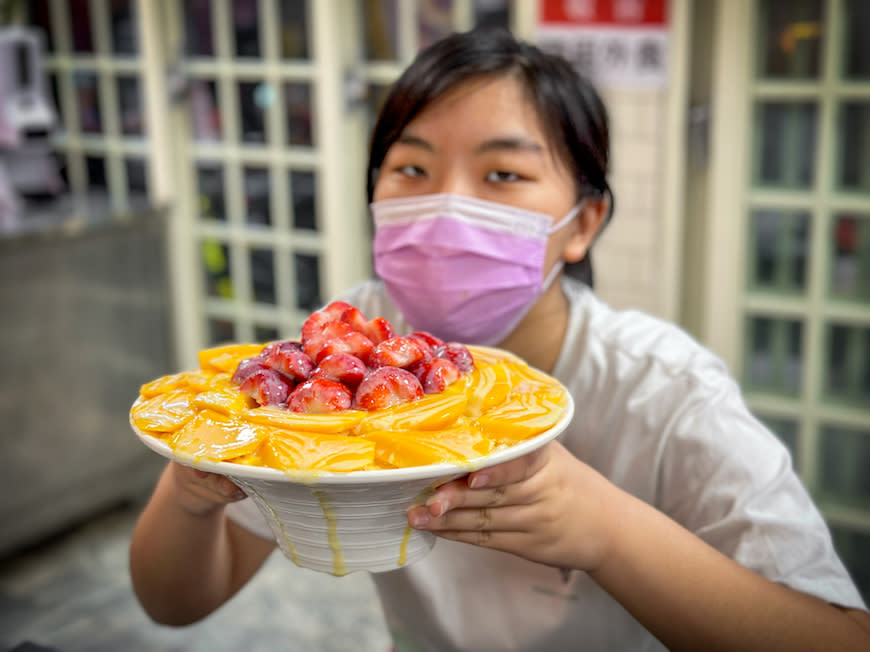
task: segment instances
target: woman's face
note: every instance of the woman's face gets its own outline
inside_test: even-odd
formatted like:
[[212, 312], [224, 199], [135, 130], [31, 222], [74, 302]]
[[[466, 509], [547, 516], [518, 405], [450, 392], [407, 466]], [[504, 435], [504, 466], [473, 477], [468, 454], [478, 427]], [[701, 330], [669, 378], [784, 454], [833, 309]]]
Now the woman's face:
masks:
[[[501, 203], [546, 214], [556, 221], [565, 216], [577, 202], [576, 188], [568, 170], [548, 142], [534, 106], [527, 98], [520, 83], [511, 76], [468, 81], [452, 90], [431, 104], [406, 126], [401, 135], [388, 151], [380, 169], [374, 192], [374, 201], [438, 193], [452, 193]], [[579, 260], [585, 252], [585, 244], [579, 254], [565, 253], [565, 246], [576, 241], [583, 230], [576, 222], [553, 234], [548, 247], [546, 270], [560, 257]]]

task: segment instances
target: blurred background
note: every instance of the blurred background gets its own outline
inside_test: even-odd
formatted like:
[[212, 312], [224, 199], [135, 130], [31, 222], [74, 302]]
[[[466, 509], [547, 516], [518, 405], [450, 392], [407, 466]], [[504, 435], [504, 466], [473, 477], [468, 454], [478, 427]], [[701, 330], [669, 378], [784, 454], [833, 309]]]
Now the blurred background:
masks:
[[[723, 357], [743, 385], [749, 405], [790, 447], [796, 468], [827, 517], [840, 553], [867, 599], [870, 589], [870, 51], [870, 2], [857, 0], [0, 0], [0, 417], [3, 454], [0, 458], [0, 646], [36, 637], [36, 611], [59, 649], [94, 649], [93, 624], [72, 626], [61, 605], [85, 585], [116, 587], [94, 605], [135, 607], [124, 579], [126, 542], [132, 517], [163, 464], [130, 435], [126, 413], [142, 381], [195, 364], [196, 350], [226, 340], [266, 340], [295, 333], [308, 311], [372, 274], [364, 175], [369, 132], [388, 87], [419, 49], [453, 31], [495, 24], [567, 57], [595, 80], [610, 110], [615, 217], [595, 247], [598, 294], [617, 308], [637, 308], [678, 323]], [[321, 579], [282, 562], [269, 577], [292, 577], [300, 595], [365, 596], [339, 608], [371, 627], [371, 650], [387, 643], [367, 579]], [[114, 620], [117, 638], [139, 627], [144, 649], [194, 649], [192, 641], [227, 640], [214, 623], [153, 645], [143, 615]], [[279, 600], [285, 582], [264, 580], [243, 596], [256, 606]], [[308, 614], [334, 633], [335, 612], [325, 607]], [[311, 632], [303, 649], [345, 649]], [[275, 637], [303, 635], [284, 631], [284, 618], [274, 620]], [[100, 563], [71, 551], [102, 550]]]

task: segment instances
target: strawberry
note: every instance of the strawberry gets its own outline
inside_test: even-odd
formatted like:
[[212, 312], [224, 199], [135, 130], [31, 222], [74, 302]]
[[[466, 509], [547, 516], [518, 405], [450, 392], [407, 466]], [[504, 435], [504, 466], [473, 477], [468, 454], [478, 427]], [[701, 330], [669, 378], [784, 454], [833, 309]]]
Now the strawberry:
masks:
[[397, 336], [381, 342], [375, 347], [369, 359], [370, 367], [382, 367], [389, 366], [407, 369], [427, 356], [427, 345], [415, 339], [404, 336]]
[[367, 337], [376, 345], [395, 336], [395, 331], [391, 323], [384, 318], [379, 317], [366, 321], [363, 313], [356, 308], [352, 307], [343, 314], [341, 319], [350, 325], [357, 331], [363, 334]]
[[239, 391], [255, 400], [260, 405], [284, 405], [293, 387], [289, 379], [273, 369], [262, 368], [248, 375], [240, 385]]
[[469, 350], [463, 344], [455, 342], [451, 342], [443, 345], [443, 347], [437, 347], [434, 352], [436, 357], [450, 360], [462, 374], [470, 372], [474, 367], [474, 363], [473, 358]]
[[331, 303], [324, 308], [311, 314], [306, 320], [302, 327], [301, 331], [303, 344], [321, 330], [323, 326], [330, 322], [339, 321], [346, 310], [353, 308], [350, 304], [340, 301], [336, 301]]
[[236, 385], [241, 385], [249, 376], [258, 371], [266, 368], [263, 358], [258, 357], [243, 359], [238, 365], [232, 377], [231, 382]]
[[320, 414], [344, 411], [351, 407], [353, 395], [347, 387], [339, 382], [322, 378], [317, 378], [300, 384], [293, 391], [287, 400], [287, 408], [298, 413]]
[[343, 352], [338, 352], [323, 357], [310, 376], [311, 379], [322, 378], [343, 383], [351, 388], [356, 388], [359, 384], [367, 371], [366, 366], [361, 359], [349, 353]]
[[387, 408], [399, 404], [415, 400], [423, 396], [423, 389], [418, 379], [409, 371], [394, 367], [381, 367], [371, 372], [364, 377], [356, 391], [354, 398], [354, 407], [365, 410], [374, 410]]
[[308, 379], [315, 366], [312, 360], [305, 352], [300, 343], [287, 341], [274, 346], [266, 356], [264, 364], [268, 367], [284, 374], [297, 383]]
[[413, 372], [420, 382], [423, 388], [424, 394], [433, 394], [442, 392], [460, 377], [460, 372], [454, 363], [447, 359], [439, 358], [431, 358], [431, 359], [423, 361], [414, 366]]
[[414, 331], [407, 336], [419, 340], [426, 343], [433, 351], [436, 347], [444, 346], [444, 341], [437, 337], [426, 331]]

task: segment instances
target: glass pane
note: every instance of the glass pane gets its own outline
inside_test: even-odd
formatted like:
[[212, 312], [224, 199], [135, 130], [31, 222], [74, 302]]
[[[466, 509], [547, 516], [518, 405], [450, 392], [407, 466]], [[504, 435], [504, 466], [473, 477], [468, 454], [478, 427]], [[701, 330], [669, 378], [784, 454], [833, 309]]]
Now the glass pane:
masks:
[[256, 168], [246, 167], [243, 172], [244, 178], [244, 189], [246, 205], [245, 221], [249, 224], [271, 226], [270, 197], [270, 183], [269, 172], [267, 168]]
[[285, 104], [284, 108], [287, 122], [287, 144], [299, 146], [313, 146], [312, 125], [311, 94], [310, 84], [289, 82], [284, 84]]
[[228, 245], [219, 241], [210, 239], [201, 241], [201, 260], [203, 268], [206, 292], [207, 296], [220, 298], [231, 299], [233, 295], [230, 258]]
[[272, 304], [276, 304], [274, 253], [271, 249], [252, 249], [249, 258], [252, 287], [252, 295], [255, 302]]
[[260, 57], [258, 0], [232, 0], [232, 16], [235, 40], [235, 51], [237, 57]]
[[91, 25], [90, 4], [90, 0], [69, 0], [69, 14], [71, 21], [72, 48], [74, 52], [85, 53], [94, 53], [94, 48]]
[[137, 26], [134, 15], [133, 0], [110, 0], [110, 17], [113, 52], [117, 54], [136, 54], [138, 50], [138, 41]]
[[217, 99], [216, 83], [212, 80], [195, 79], [189, 83], [189, 106], [193, 137], [198, 141], [215, 141], [221, 139], [221, 116]]
[[829, 324], [827, 331], [827, 348], [825, 390], [828, 398], [860, 407], [865, 407], [870, 401], [870, 326], [865, 327], [842, 324]]
[[870, 603], [870, 553], [870, 533], [857, 531], [843, 527], [832, 526], [831, 530], [835, 546], [840, 557], [862, 595], [865, 603]]
[[88, 179], [88, 189], [105, 192], [108, 188], [105, 161], [103, 157], [95, 156], [85, 156], [85, 163]]
[[870, 475], [867, 471], [870, 467], [870, 430], [864, 429], [860, 430], [829, 425], [821, 428], [820, 453], [820, 468], [819, 489], [827, 495], [854, 505], [865, 505], [870, 508]]
[[240, 120], [239, 131], [242, 141], [248, 143], [266, 143], [266, 130], [264, 110], [268, 104], [266, 96], [270, 87], [266, 83], [254, 82], [239, 82], [238, 89], [240, 112]]
[[296, 229], [317, 231], [316, 209], [316, 178], [314, 173], [309, 171], [292, 171], [289, 173], [290, 197], [293, 208], [293, 227]]
[[862, 216], [843, 214], [836, 217], [833, 223], [830, 281], [830, 292], [835, 297], [870, 303], [870, 213]]
[[83, 133], [102, 133], [102, 123], [99, 103], [98, 80], [96, 73], [79, 71], [74, 73], [73, 78], [79, 113], [80, 128]]
[[766, 0], [758, 4], [758, 14], [759, 42], [757, 68], [759, 77], [768, 77], [797, 79], [818, 78], [821, 65], [824, 26], [823, 21], [823, 3], [819, 0], [793, 0], [786, 2], [779, 0]]
[[784, 211], [769, 209], [760, 209], [752, 212], [750, 237], [753, 241], [750, 248], [753, 253], [750, 275], [750, 286], [783, 292], [798, 292], [806, 289], [806, 276], [809, 247], [809, 213], [805, 211]]
[[286, 58], [307, 59], [309, 55], [308, 35], [307, 28], [308, 23], [307, 16], [307, 2], [296, 0], [281, 0], [279, 9], [280, 15], [279, 27], [280, 31], [281, 57]]
[[839, 177], [837, 183], [841, 189], [870, 193], [870, 102], [844, 102], [839, 109], [841, 118], [837, 122], [837, 165]]
[[320, 284], [319, 257], [315, 255], [295, 253], [294, 258], [294, 264], [296, 279], [296, 307], [308, 313], [322, 307]]
[[362, 0], [361, 14], [364, 32], [364, 55], [366, 59], [376, 61], [397, 60], [399, 56], [398, 49], [397, 11], [396, 0]]
[[854, 80], [861, 79], [870, 79], [870, 42], [867, 37], [870, 29], [870, 4], [865, 0], [846, 0], [844, 4], [844, 42], [843, 59], [844, 77]]
[[749, 317], [747, 326], [748, 330], [744, 369], [745, 382], [754, 389], [788, 395], [795, 395], [799, 392], [802, 381], [802, 342], [803, 326], [800, 321], [767, 317]]
[[453, 32], [453, 0], [418, 0], [418, 46], [421, 50], [443, 37]]
[[254, 325], [254, 335], [255, 341], [263, 343], [280, 339], [279, 331], [276, 327], [264, 325]]
[[143, 135], [143, 115], [140, 92], [139, 80], [132, 76], [118, 76], [117, 81], [117, 92], [119, 104], [119, 115], [121, 131], [123, 135]]
[[211, 0], [184, 0], [183, 9], [184, 34], [185, 42], [185, 54], [189, 56], [200, 56], [211, 57], [215, 54], [212, 30], [212, 20]]
[[55, 48], [50, 25], [51, 25], [49, 0], [30, 0], [25, 6], [27, 10], [27, 24], [38, 28], [43, 32], [45, 48], [47, 53], [53, 53]]
[[199, 219], [209, 220], [226, 221], [227, 219], [225, 208], [224, 191], [224, 178], [223, 169], [220, 164], [198, 164], [196, 172], [199, 197]]
[[147, 195], [148, 190], [147, 185], [147, 171], [145, 159], [135, 158], [126, 158], [125, 165], [127, 180], [128, 193], [131, 195]]
[[475, 27], [501, 27], [506, 29], [510, 29], [510, 4], [505, 0], [474, 0], [473, 5]]
[[815, 103], [759, 102], [756, 107], [755, 130], [754, 138], [759, 150], [755, 158], [755, 172], [754, 177], [756, 185], [790, 188], [808, 188], [812, 186], [814, 175], [818, 108]]
[[232, 321], [222, 319], [213, 318], [208, 320], [209, 346], [212, 346], [236, 341], [235, 334], [235, 327]]
[[770, 417], [762, 415], [757, 415], [762, 422], [785, 444], [789, 451], [795, 465], [797, 466], [798, 450], [799, 424], [797, 420], [783, 417]]

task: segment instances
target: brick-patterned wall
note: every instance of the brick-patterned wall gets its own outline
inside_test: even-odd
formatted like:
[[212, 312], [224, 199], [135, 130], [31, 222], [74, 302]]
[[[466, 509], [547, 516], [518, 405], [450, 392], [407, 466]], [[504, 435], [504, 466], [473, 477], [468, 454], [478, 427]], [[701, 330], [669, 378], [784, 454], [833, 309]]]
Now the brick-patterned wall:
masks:
[[660, 245], [662, 234], [663, 196], [660, 190], [664, 182], [665, 128], [667, 93], [664, 89], [650, 90], [602, 90], [602, 96], [609, 109], [611, 120], [611, 183], [616, 200], [613, 219], [594, 247], [595, 281], [598, 295], [615, 308], [635, 308], [664, 317], [663, 297], [658, 271], [661, 267], [663, 251]]

